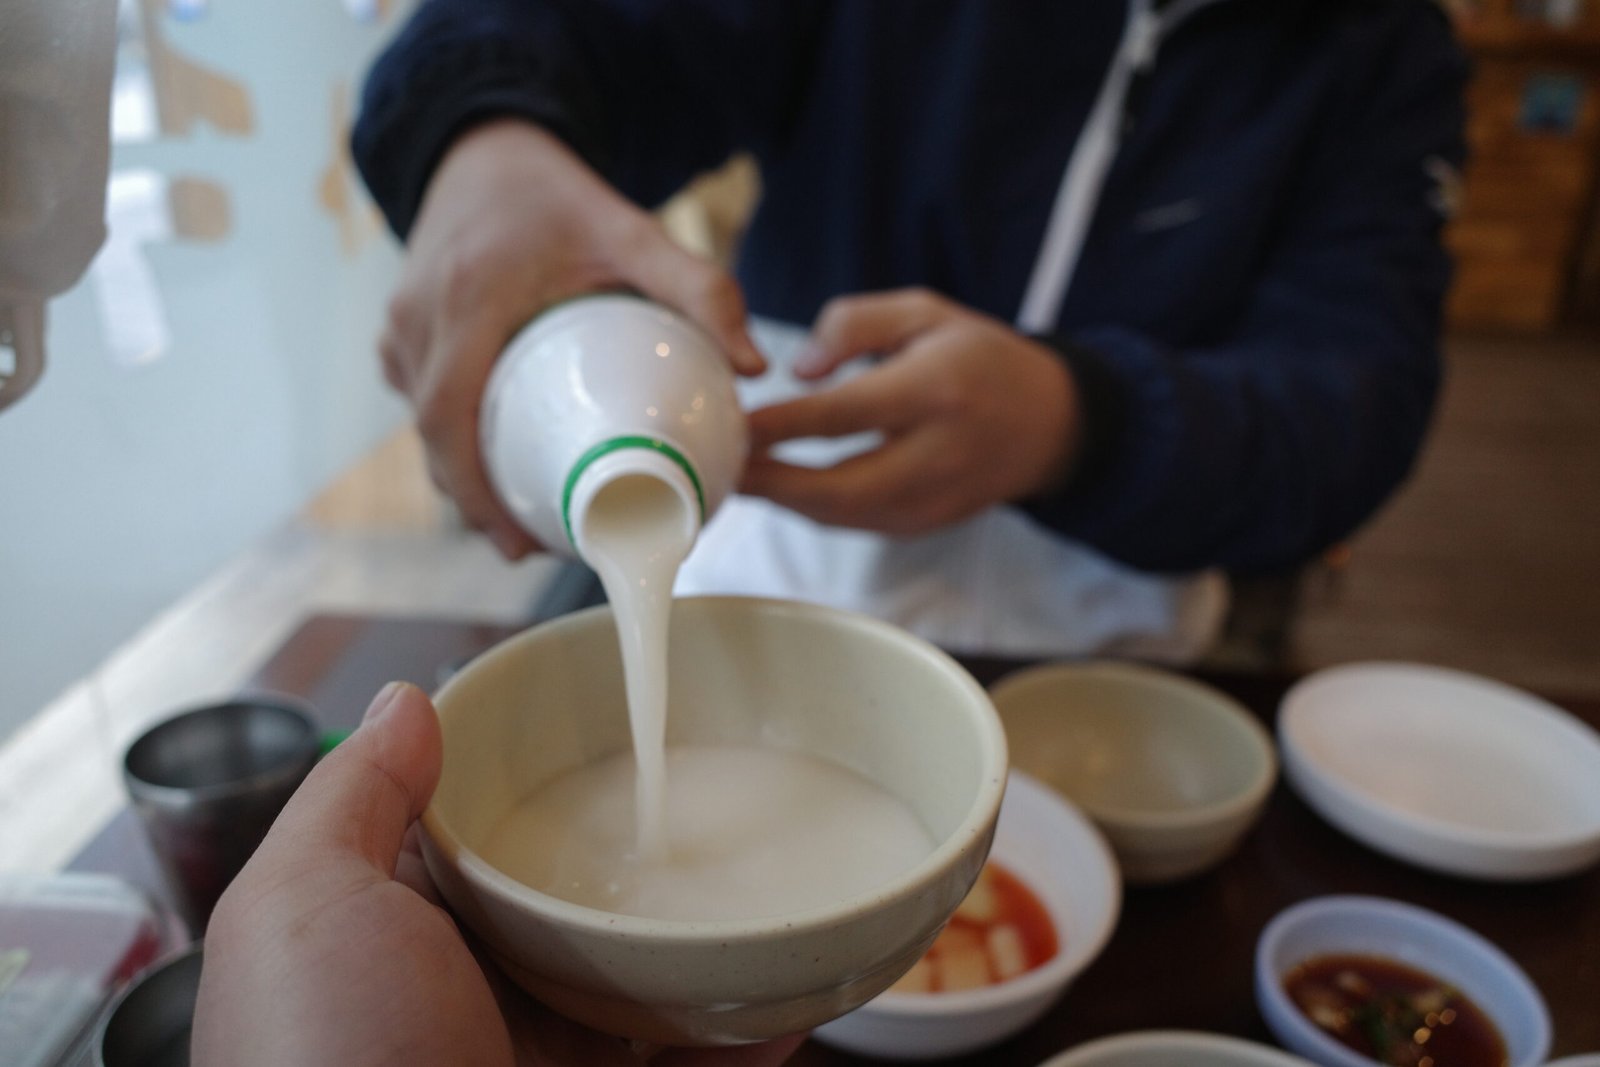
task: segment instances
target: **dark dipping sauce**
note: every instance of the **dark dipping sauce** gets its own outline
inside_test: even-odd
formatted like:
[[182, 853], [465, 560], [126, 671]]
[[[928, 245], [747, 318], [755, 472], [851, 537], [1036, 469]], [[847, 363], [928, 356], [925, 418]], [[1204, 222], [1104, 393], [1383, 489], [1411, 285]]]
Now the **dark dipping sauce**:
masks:
[[1313, 1023], [1356, 1052], [1393, 1067], [1508, 1067], [1507, 1049], [1500, 1034], [1482, 1010], [1447, 983], [1414, 968], [1385, 959], [1366, 956], [1340, 955], [1317, 957], [1295, 968], [1284, 977], [1284, 986], [1291, 1000]]

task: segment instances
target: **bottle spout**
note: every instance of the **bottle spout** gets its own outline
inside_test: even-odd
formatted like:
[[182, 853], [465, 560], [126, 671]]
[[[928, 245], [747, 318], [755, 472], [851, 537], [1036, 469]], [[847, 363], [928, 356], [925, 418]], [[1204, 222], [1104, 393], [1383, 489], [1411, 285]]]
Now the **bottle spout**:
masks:
[[662, 550], [681, 549], [679, 559], [691, 548], [705, 519], [703, 494], [693, 466], [671, 446], [645, 437], [634, 443], [605, 442], [614, 446], [596, 454], [599, 446], [574, 465], [563, 496], [562, 517], [573, 550], [593, 567], [594, 551], [599, 543], [614, 544], [618, 538], [648, 537]]

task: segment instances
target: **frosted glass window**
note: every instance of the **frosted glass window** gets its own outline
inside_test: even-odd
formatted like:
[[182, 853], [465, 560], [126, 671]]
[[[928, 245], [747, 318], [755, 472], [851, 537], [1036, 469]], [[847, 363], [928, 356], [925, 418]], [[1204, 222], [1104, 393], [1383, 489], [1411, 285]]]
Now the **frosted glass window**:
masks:
[[404, 5], [315, 0], [289, 4], [192, 0], [129, 0], [120, 7], [108, 243], [82, 283], [50, 306], [47, 371], [34, 392], [0, 418], [0, 739], [88, 671], [158, 612], [288, 516], [404, 417], [400, 403], [383, 387], [373, 347], [399, 258], [360, 186], [343, 147], [360, 81], [374, 53], [405, 15]]

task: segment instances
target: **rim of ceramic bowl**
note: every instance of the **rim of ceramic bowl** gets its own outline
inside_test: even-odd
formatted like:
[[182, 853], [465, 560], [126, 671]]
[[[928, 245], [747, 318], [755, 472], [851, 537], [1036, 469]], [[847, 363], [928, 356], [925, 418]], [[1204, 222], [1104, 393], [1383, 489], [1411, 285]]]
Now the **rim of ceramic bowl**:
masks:
[[[497, 869], [459, 840], [430, 803], [422, 818], [425, 834], [474, 882], [503, 899], [533, 908], [547, 920], [597, 934], [622, 937], [647, 937], [661, 941], [702, 941], [713, 935], [724, 943], [763, 940], [778, 931], [793, 935], [835, 924], [843, 918], [916, 895], [941, 871], [953, 865], [980, 840], [986, 845], [996, 823], [1008, 771], [1006, 737], [988, 693], [950, 656], [917, 636], [874, 618], [818, 604], [759, 597], [699, 596], [677, 598], [680, 606], [703, 604], [711, 611], [721, 605], [818, 621], [827, 620], [872, 640], [898, 646], [957, 688], [976, 713], [973, 722], [981, 746], [982, 780], [963, 820], [918, 864], [886, 884], [821, 908], [736, 920], [669, 920], [613, 913], [567, 901], [524, 885]], [[477, 663], [519, 655], [521, 648], [550, 634], [592, 626], [596, 618], [610, 616], [610, 607], [601, 605], [556, 618], [499, 643], [472, 662]], [[442, 687], [435, 702], [444, 702], [451, 688], [470, 672], [471, 663]]]
[[1002, 700], [1009, 691], [1024, 691], [1069, 679], [1074, 681], [1093, 676], [1181, 693], [1199, 699], [1192, 705], [1231, 725], [1257, 758], [1257, 765], [1247, 786], [1223, 798], [1200, 806], [1168, 810], [1150, 810], [1098, 803], [1073, 796], [1063, 788], [1069, 799], [1095, 819], [1112, 826], [1163, 829], [1186, 829], [1243, 816], [1262, 804], [1277, 781], [1280, 760], [1271, 733], [1242, 704], [1214, 687], [1165, 669], [1110, 660], [1045, 663], [1008, 674], [993, 686], [990, 693], [1003, 722]]
[[[1491, 941], [1461, 923], [1423, 907], [1390, 898], [1366, 895], [1329, 895], [1304, 900], [1283, 910], [1266, 924], [1257, 941], [1254, 964], [1257, 1002], [1272, 1031], [1274, 1017], [1286, 1020], [1295, 1038], [1308, 1044], [1313, 1058], [1329, 1067], [1382, 1067], [1377, 1061], [1355, 1052], [1313, 1023], [1289, 997], [1283, 986], [1283, 975], [1306, 960], [1296, 960], [1283, 970], [1276, 965], [1280, 944], [1294, 930], [1341, 915], [1358, 918], [1380, 916], [1401, 922], [1457, 945], [1507, 980], [1521, 1004], [1475, 1001], [1505, 1037], [1507, 1014], [1526, 1019], [1533, 1032], [1528, 1056], [1509, 1059], [1509, 1067], [1534, 1067], [1545, 1062], [1552, 1036], [1552, 1026], [1547, 1004], [1537, 987], [1517, 963]], [[1285, 1034], [1278, 1034], [1280, 1040], [1289, 1041]]]
[[1278, 731], [1292, 779], [1301, 775], [1316, 778], [1316, 784], [1336, 794], [1339, 800], [1372, 819], [1458, 846], [1540, 852], [1592, 847], [1600, 837], [1600, 823], [1572, 830], [1535, 832], [1475, 827], [1416, 812], [1382, 802], [1310, 758], [1295, 737], [1296, 706], [1302, 706], [1309, 692], [1353, 674], [1382, 670], [1418, 676], [1432, 676], [1433, 680], [1470, 686], [1490, 692], [1518, 706], [1517, 714], [1535, 716], [1587, 748], [1600, 750], [1600, 733], [1558, 706], [1531, 693], [1495, 679], [1441, 666], [1410, 661], [1374, 660], [1343, 664], [1314, 672], [1292, 685], [1279, 704]]
[[1062, 1052], [1043, 1063], [1039, 1067], [1093, 1067], [1108, 1055], [1130, 1052], [1168, 1052], [1207, 1051], [1238, 1055], [1240, 1064], [1248, 1064], [1252, 1067], [1313, 1067], [1306, 1060], [1279, 1049], [1239, 1038], [1197, 1031], [1171, 1030], [1129, 1032], [1098, 1039]]
[[952, 1016], [981, 1012], [1023, 1001], [1069, 982], [1096, 960], [1115, 931], [1121, 912], [1122, 878], [1112, 850], [1094, 823], [1052, 788], [1032, 775], [1012, 768], [1013, 786], [1018, 782], [1038, 793], [1041, 799], [1082, 833], [1099, 860], [1109, 907], [1086, 939], [1080, 933], [1067, 943], [1073, 951], [1061, 951], [1043, 964], [1011, 979], [977, 989], [935, 993], [905, 993], [883, 992], [862, 1008], [875, 1014], [909, 1017]]

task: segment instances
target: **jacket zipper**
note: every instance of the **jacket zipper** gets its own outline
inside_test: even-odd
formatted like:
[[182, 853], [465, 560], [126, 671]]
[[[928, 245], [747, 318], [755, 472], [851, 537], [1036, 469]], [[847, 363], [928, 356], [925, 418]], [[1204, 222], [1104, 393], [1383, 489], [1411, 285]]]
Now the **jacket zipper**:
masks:
[[1130, 94], [1136, 80], [1148, 77], [1163, 39], [1196, 11], [1224, 0], [1177, 0], [1157, 10], [1151, 0], [1130, 0], [1123, 35], [1065, 170], [1016, 319], [1017, 328], [1028, 335], [1054, 332], [1108, 174], [1124, 134]]

